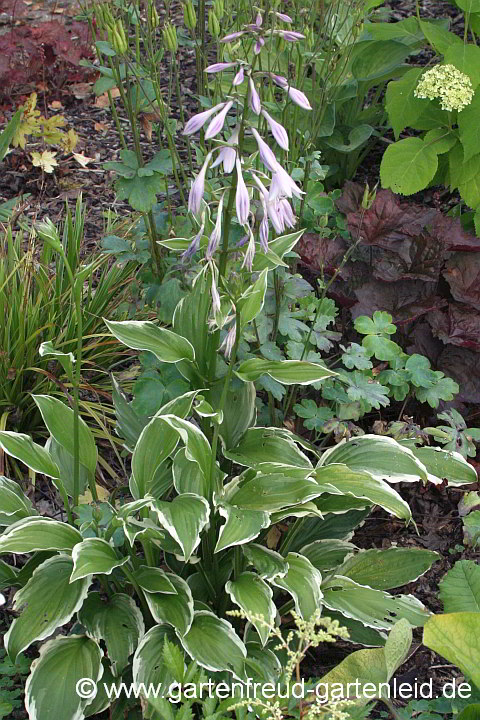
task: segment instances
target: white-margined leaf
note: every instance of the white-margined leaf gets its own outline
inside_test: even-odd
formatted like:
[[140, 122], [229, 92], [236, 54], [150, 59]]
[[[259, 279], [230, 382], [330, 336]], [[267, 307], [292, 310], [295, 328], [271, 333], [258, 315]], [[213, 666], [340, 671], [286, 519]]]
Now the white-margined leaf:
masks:
[[[74, 497], [74, 457], [67, 449], [58, 443], [53, 436], [49, 436], [45, 445], [45, 449], [49, 452], [53, 460], [58, 465], [60, 481], [57, 481], [54, 477], [53, 482], [58, 489], [61, 489], [59, 484], [60, 482], [66, 492], [70, 497]], [[79, 484], [78, 488], [80, 497], [84, 494], [88, 485], [88, 470], [80, 461], [79, 466]]]
[[[58, 399], [48, 395], [34, 395], [33, 398], [50, 433], [60, 445], [64, 448], [74, 457], [74, 411]], [[83, 419], [79, 416], [79, 459], [93, 478], [95, 474], [98, 454], [93, 433]]]
[[0, 526], [8, 526], [26, 517], [37, 515], [37, 511], [33, 507], [31, 502], [28, 497], [24, 494], [20, 486], [14, 481], [9, 479], [4, 476], [0, 476]]
[[430, 569], [434, 562], [438, 561], [440, 556], [435, 552], [421, 548], [390, 547], [385, 549], [376, 549], [362, 550], [347, 559], [344, 564], [337, 567], [336, 574], [349, 578], [360, 584], [381, 590], [386, 590], [402, 586], [413, 582]]
[[59, 478], [59, 469], [49, 453], [41, 446], [34, 442], [29, 435], [7, 431], [0, 431], [0, 447], [8, 454], [22, 461], [23, 463], [36, 472], [41, 473], [49, 477], [55, 478]]
[[78, 620], [85, 627], [87, 634], [99, 642], [104, 641], [106, 645], [108, 656], [112, 666], [113, 675], [119, 676], [128, 664], [128, 658], [136, 649], [145, 632], [145, 628], [142, 613], [132, 598], [122, 593], [116, 593], [104, 601], [99, 592], [91, 592], [88, 596], [78, 614]]
[[393, 596], [383, 591], [373, 589], [359, 584], [349, 578], [338, 576], [333, 576], [323, 586], [323, 602], [327, 607], [338, 611], [344, 615], [358, 620], [367, 626], [377, 629], [390, 629], [396, 621], [403, 617], [414, 627], [423, 626], [430, 615], [421, 602], [411, 595], [397, 595]]
[[6, 530], [0, 538], [0, 554], [5, 553], [23, 554], [43, 550], [47, 551], [52, 550], [72, 550], [75, 545], [82, 541], [82, 535], [74, 528], [66, 523], [37, 516], [33, 516], [17, 521]]
[[416, 458], [425, 466], [429, 474], [429, 480], [439, 485], [445, 478], [450, 486], [455, 486], [468, 484], [477, 482], [478, 478], [475, 468], [458, 453], [454, 451], [449, 451], [439, 447], [416, 447], [411, 449]]
[[392, 514], [399, 518], [407, 521], [411, 520], [411, 511], [408, 505], [394, 489], [386, 482], [377, 477], [372, 476], [368, 471], [353, 469], [346, 465], [338, 464], [329, 464], [316, 469], [315, 474], [320, 488], [326, 493], [344, 495], [351, 495], [356, 498], [367, 499], [373, 504], [379, 505]]
[[291, 552], [287, 555], [288, 569], [286, 576], [282, 577], [277, 576], [271, 580], [272, 584], [287, 591], [291, 595], [294, 600], [297, 613], [307, 620], [313, 615], [315, 611], [321, 607], [323, 595], [321, 588], [322, 576], [319, 570], [315, 568], [307, 558], [300, 554]]
[[133, 573], [138, 586], [151, 593], [156, 593], [177, 594], [176, 590], [165, 571], [160, 568], [143, 565]]
[[301, 548], [300, 553], [309, 559], [312, 564], [321, 572], [325, 572], [340, 566], [347, 556], [352, 554], [356, 549], [355, 545], [347, 541], [339, 539], [326, 539], [315, 541]]
[[[251, 620], [259, 635], [264, 646], [268, 639], [270, 631], [274, 624], [276, 615], [276, 607], [273, 601], [273, 591], [258, 575], [252, 572], [244, 572], [239, 575], [237, 579], [226, 583], [225, 590], [230, 596], [233, 602], [240, 607]], [[262, 615], [264, 622], [254, 617], [256, 615]]]
[[170, 502], [159, 501], [152, 503], [152, 508], [157, 515], [161, 525], [180, 546], [183, 550], [185, 561], [188, 561], [194, 551], [198, 546], [202, 530], [208, 524], [210, 513], [210, 507], [206, 499], [198, 494], [186, 493], [177, 496]]
[[115, 568], [124, 564], [128, 561], [128, 557], [118, 557], [114, 548], [106, 541], [100, 538], [87, 538], [78, 543], [72, 550], [72, 558], [74, 562], [74, 568], [71, 577], [71, 581], [93, 574], [110, 574]]
[[42, 342], [39, 348], [39, 355], [42, 357], [54, 357], [62, 366], [69, 380], [73, 381], [73, 365], [75, 362], [75, 358], [72, 352], [65, 353], [54, 348], [52, 341]]
[[363, 435], [340, 444], [324, 452], [317, 466], [324, 466], [335, 463], [344, 463], [352, 470], [365, 470], [378, 479], [384, 479], [390, 482], [416, 482], [420, 480], [428, 481], [428, 474], [426, 468], [415, 456], [413, 452], [391, 438], [385, 436], [371, 435]]
[[121, 342], [132, 349], [148, 351], [154, 354], [161, 362], [176, 363], [185, 360], [192, 362], [195, 360], [195, 350], [189, 341], [176, 333], [156, 325], [150, 321], [124, 321], [116, 322], [103, 319], [112, 334]]
[[260, 474], [250, 480], [243, 481], [228, 497], [228, 502], [242, 508], [253, 510], [264, 510], [268, 512], [272, 512], [296, 505], [300, 505], [314, 499], [325, 492], [314, 479], [292, 478], [279, 473], [266, 475]]
[[256, 538], [262, 530], [268, 527], [270, 523], [269, 513], [263, 510], [256, 510], [240, 508], [226, 503], [221, 503], [217, 509], [220, 515], [226, 519], [225, 525], [221, 525], [215, 549], [215, 553], [232, 546], [242, 545]]
[[243, 548], [244, 555], [248, 559], [249, 563], [254, 566], [261, 578], [270, 580], [277, 576], [285, 576], [288, 571], [288, 562], [277, 552], [273, 550], [255, 543], [251, 543]]
[[211, 450], [210, 445], [207, 439], [200, 429], [190, 422], [171, 414], [162, 416], [162, 420], [177, 432], [185, 446], [186, 459], [196, 462], [204, 479], [205, 494], [209, 496], [214, 489], [209, 487], [210, 480], [211, 460]]
[[[254, 383], [242, 382], [237, 378], [232, 378], [232, 382], [228, 389], [223, 410], [223, 421], [220, 427], [220, 436], [223, 445], [227, 450], [232, 449], [237, 445], [245, 432], [255, 423], [256, 413], [256, 391]], [[220, 381], [213, 384], [207, 393], [207, 397], [214, 408], [218, 408], [220, 404], [224, 383]]]
[[219, 618], [210, 612], [204, 611], [195, 612], [192, 624], [187, 633], [179, 638], [186, 652], [202, 667], [211, 671], [228, 671], [233, 673], [236, 678], [244, 679], [244, 660], [247, 654], [245, 646], [234, 630], [231, 624], [225, 620]]
[[[31, 672], [27, 680], [25, 690], [25, 704], [30, 720], [83, 720], [88, 706], [93, 698], [83, 699], [77, 691], [77, 682], [87, 677], [94, 685], [101, 679], [103, 670], [102, 661], [102, 650], [95, 641], [85, 636], [71, 635], [52, 639], [41, 647], [39, 657], [32, 663]], [[85, 692], [92, 689], [92, 685], [85, 684], [84, 688]]]
[[[255, 427], [248, 429], [238, 444], [229, 451], [224, 451], [224, 455], [236, 463], [250, 467], [256, 467], [261, 463], [274, 461], [280, 465], [293, 466], [308, 470], [313, 468], [308, 458], [297, 446], [289, 436], [278, 428]], [[277, 471], [282, 472], [281, 466]]]
[[284, 255], [292, 250], [304, 233], [304, 229], [292, 233], [281, 236], [269, 243], [267, 253], [257, 252], [254, 257], [252, 269], [255, 273], [265, 268], [272, 269], [281, 265], [287, 266], [282, 260]]
[[255, 282], [255, 283], [248, 288], [238, 299], [236, 307], [240, 314], [240, 319], [242, 327], [251, 322], [263, 308], [267, 286], [267, 281], [268, 269], [264, 268]]
[[149, 706], [159, 709], [159, 700], [173, 682], [179, 682], [178, 678], [174, 677], [164, 660], [164, 648], [165, 638], [170, 643], [180, 644], [171, 625], [155, 625], [146, 633], [136, 649], [133, 659], [132, 670], [133, 681], [138, 688], [142, 683], [145, 688], [154, 687], [158, 692], [158, 698], [154, 697], [153, 693], [149, 693], [148, 702]]
[[303, 361], [291, 360], [275, 361], [271, 361], [258, 358], [252, 358], [242, 362], [236, 371], [236, 375], [243, 381], [255, 381], [259, 379], [261, 375], [266, 374], [278, 382], [285, 385], [310, 385], [329, 377], [338, 375], [336, 373], [319, 364]]
[[145, 596], [152, 615], [157, 623], [166, 623], [173, 626], [177, 632], [181, 635], [185, 634], [190, 628], [193, 618], [193, 600], [190, 588], [184, 579], [172, 573], [166, 573], [168, 578], [174, 587], [176, 594], [155, 593], [145, 592]]
[[152, 485], [157, 471], [164, 461], [174, 452], [179, 440], [178, 433], [159, 417], [154, 417], [143, 429], [135, 447], [132, 458], [133, 485], [135, 492], [136, 499], [141, 499], [152, 492]]
[[86, 597], [92, 581], [91, 577], [74, 582], [69, 582], [73, 566], [72, 559], [66, 555], [57, 555], [46, 560], [36, 568], [27, 584], [16, 593], [14, 600], [14, 610], [22, 613], [12, 623], [5, 637], [5, 647], [14, 664], [18, 655], [35, 641], [42, 640], [48, 637], [58, 628], [66, 624], [81, 607]]

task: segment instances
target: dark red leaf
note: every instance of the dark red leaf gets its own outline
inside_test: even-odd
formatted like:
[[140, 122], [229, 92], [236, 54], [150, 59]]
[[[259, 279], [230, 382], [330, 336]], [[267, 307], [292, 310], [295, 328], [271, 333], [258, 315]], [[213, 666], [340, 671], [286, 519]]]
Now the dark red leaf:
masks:
[[444, 372], [446, 376], [453, 378], [458, 384], [460, 388], [460, 392], [456, 399], [470, 403], [480, 403], [480, 370], [479, 355], [472, 351], [464, 348], [448, 345], [443, 351], [438, 360], [438, 369]]
[[463, 253], [457, 252], [447, 262], [443, 274], [449, 284], [453, 296], [457, 301], [471, 305], [475, 309], [480, 310], [480, 254]]
[[439, 310], [435, 310], [427, 315], [427, 320], [431, 327], [434, 335], [446, 344], [450, 344], [480, 352], [480, 313], [464, 305], [460, 305], [455, 303], [450, 303], [445, 311]]

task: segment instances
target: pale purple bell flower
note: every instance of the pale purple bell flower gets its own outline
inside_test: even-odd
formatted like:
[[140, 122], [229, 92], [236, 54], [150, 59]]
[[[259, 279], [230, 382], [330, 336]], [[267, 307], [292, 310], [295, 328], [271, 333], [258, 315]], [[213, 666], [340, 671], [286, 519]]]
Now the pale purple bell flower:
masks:
[[260, 12], [258, 12], [256, 17], [255, 24], [257, 28], [261, 27], [263, 23], [263, 17]]
[[270, 116], [263, 108], [262, 111], [262, 115], [266, 120], [274, 138], [279, 146], [283, 149], [288, 152], [289, 148], [289, 142], [288, 135], [284, 127]]
[[285, 40], [289, 42], [295, 42], [301, 39], [305, 39], [305, 35], [301, 33], [293, 31], [277, 31], [277, 34], [281, 34], [279, 35]]
[[237, 157], [236, 162], [237, 178], [236, 201], [236, 212], [238, 220], [241, 225], [246, 225], [247, 223], [250, 210], [250, 201], [248, 191], [243, 178], [240, 160]]
[[205, 134], [205, 140], [208, 140], [216, 136], [222, 129], [224, 125], [226, 116], [233, 104], [233, 101], [229, 101], [225, 106], [211, 121], [209, 125]]
[[311, 110], [312, 108], [310, 104], [308, 99], [304, 93], [297, 89], [289, 86], [287, 91], [288, 95], [293, 102], [300, 107], [306, 110]]
[[208, 166], [212, 156], [212, 152], [209, 152], [206, 157], [203, 165], [191, 187], [188, 200], [188, 211], [197, 214], [200, 209], [202, 200], [204, 193], [205, 177]]
[[215, 63], [207, 67], [205, 70], [206, 73], [216, 73], [233, 67], [237, 65], [237, 63], [235, 62], [223, 63], [225, 62], [218, 62], [220, 63]]
[[212, 309], [215, 314], [221, 310], [221, 305], [220, 298], [217, 287], [215, 278], [215, 274], [212, 268], [212, 283], [211, 287], [212, 305]]
[[278, 12], [275, 12], [275, 14], [278, 18], [284, 22], [288, 23], [292, 23], [293, 22], [291, 17], [286, 14]]
[[219, 350], [223, 350], [226, 359], [229, 359], [231, 355], [235, 343], [236, 337], [236, 322], [234, 322], [230, 328], [228, 332], [220, 346]]
[[223, 193], [219, 202], [217, 213], [217, 217], [216, 221], [215, 226], [210, 236], [205, 256], [207, 260], [211, 260], [211, 259], [217, 248], [221, 237], [222, 221], [224, 198], [225, 193]]
[[[216, 161], [212, 162], [211, 169], [223, 163], [223, 167], [224, 173], [230, 174], [235, 166], [236, 150], [232, 147], [228, 147], [224, 146], [220, 148]], [[236, 146], [238, 142], [240, 127], [241, 126], [237, 125], [227, 143], [230, 146]]]
[[259, 54], [262, 48], [265, 44], [265, 39], [262, 37], [258, 37], [255, 44], [254, 49], [254, 54], [257, 55]]
[[227, 43], [240, 37], [244, 35], [246, 31], [238, 31], [240, 32], [235, 32], [228, 35], [227, 35], [221, 39], [220, 38], [220, 42]]
[[183, 135], [190, 135], [196, 132], [201, 129], [206, 122], [212, 115], [225, 106], [224, 102], [213, 107], [208, 110], [202, 112], [195, 115], [187, 122], [183, 131]]
[[245, 251], [244, 259], [242, 264], [242, 268], [247, 268], [247, 270], [252, 271], [253, 260], [255, 253], [255, 240], [252, 232], [249, 227], [249, 240], [246, 252]]
[[277, 75], [270, 73], [270, 76], [277, 85], [284, 89], [286, 89], [289, 85], [288, 81], [285, 77]]
[[255, 114], [259, 115], [261, 110], [261, 102], [260, 97], [256, 89], [253, 81], [251, 77], [249, 79], [250, 96], [249, 101], [250, 99], [250, 106]]
[[304, 193], [296, 184], [293, 180], [280, 164], [277, 163], [276, 169], [272, 176], [272, 180], [269, 193], [269, 201], [277, 200], [282, 197], [286, 197], [290, 198], [293, 196], [300, 198]]
[[233, 86], [237, 86], [243, 83], [244, 79], [244, 68], [242, 65], [236, 74], [232, 82]]
[[251, 130], [254, 136], [258, 146], [259, 150], [260, 157], [263, 163], [271, 172], [275, 172], [276, 167], [278, 163], [277, 162], [275, 155], [268, 145], [261, 137], [256, 129], [252, 127]]
[[290, 204], [286, 198], [281, 198], [278, 203], [278, 210], [282, 217], [286, 226], [290, 228], [294, 227], [296, 223], [296, 219], [294, 215], [293, 210]]
[[269, 232], [268, 215], [267, 206], [265, 200], [261, 197], [262, 206], [263, 210], [263, 217], [260, 223], [259, 233], [260, 243], [261, 247], [264, 252], [268, 252], [268, 242]]
[[181, 259], [182, 263], [186, 263], [189, 260], [195, 255], [199, 248], [201, 238], [203, 234], [204, 230], [205, 223], [202, 217], [202, 223], [199, 231], [185, 252], [181, 255]]

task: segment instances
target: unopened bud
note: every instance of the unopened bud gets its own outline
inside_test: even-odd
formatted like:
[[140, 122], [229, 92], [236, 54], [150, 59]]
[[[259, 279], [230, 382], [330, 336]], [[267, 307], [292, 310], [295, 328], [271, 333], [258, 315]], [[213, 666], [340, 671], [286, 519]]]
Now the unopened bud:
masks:
[[377, 185], [375, 185], [374, 189], [370, 192], [369, 186], [367, 182], [364, 192], [362, 200], [361, 207], [365, 210], [370, 209], [372, 205], [376, 198]]
[[117, 54], [121, 55], [125, 54], [128, 48], [128, 44], [126, 38], [124, 29], [123, 24], [119, 19], [113, 25], [108, 28], [108, 37], [111, 44], [113, 48]]
[[166, 47], [172, 54], [176, 53], [178, 46], [176, 29], [177, 28], [170, 23], [167, 23], [163, 30], [163, 37], [164, 43]]
[[211, 35], [216, 38], [220, 36], [220, 24], [218, 19], [213, 8], [209, 11], [208, 20], [208, 29]]
[[94, 522], [98, 524], [102, 520], [103, 514], [102, 509], [97, 506], [95, 506], [92, 511], [92, 517], [94, 521]]
[[187, 0], [183, 7], [184, 13], [184, 22], [187, 28], [191, 30], [195, 29], [197, 24], [197, 20], [195, 11], [192, 0]]
[[221, 21], [224, 15], [224, 0], [215, 0], [213, 7], [216, 15], [219, 21]]
[[314, 45], [314, 32], [312, 27], [311, 26], [307, 26], [304, 31], [306, 37], [305, 41], [308, 48], [312, 49]]
[[148, 18], [149, 26], [153, 29], [157, 28], [159, 24], [159, 16], [156, 8], [152, 0], [148, 6]]

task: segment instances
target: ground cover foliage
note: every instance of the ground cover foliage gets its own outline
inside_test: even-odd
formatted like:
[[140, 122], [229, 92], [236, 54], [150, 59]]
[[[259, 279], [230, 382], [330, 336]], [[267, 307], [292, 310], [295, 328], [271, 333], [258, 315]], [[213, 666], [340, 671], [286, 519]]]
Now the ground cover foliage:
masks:
[[[144, 4], [117, 2], [81, 6], [74, 24], [10, 30], [1, 82], [18, 82], [40, 62], [59, 69], [64, 60], [98, 74], [93, 90], [109, 103], [121, 151], [103, 166], [132, 211], [126, 223], [108, 214], [99, 251], [84, 253], [85, 208], [81, 196], [59, 227], [47, 218], [32, 221], [13, 201], [0, 207], [5, 223], [0, 270], [0, 299], [6, 319], [1, 357], [0, 600], [6, 621], [0, 687], [0, 716], [18, 712], [22, 685], [28, 718], [152, 718], [291, 718], [439, 717], [476, 718], [480, 704], [480, 570], [475, 560], [480, 538], [480, 502], [474, 461], [480, 430], [462, 416], [476, 399], [478, 216], [475, 93], [480, 63], [476, 42], [480, 3], [458, 0], [455, 6], [464, 23], [462, 37], [448, 30], [448, 18], [424, 19], [418, 2], [409, 18], [393, 23], [382, 0], [332, 0], [305, 7], [298, 3], [252, 6], [219, 0], [161, 7], [149, 0]], [[464, 544], [450, 548], [452, 556], [464, 553], [442, 578], [432, 608], [417, 597], [423, 576], [445, 559], [431, 547], [392, 544], [388, 529], [374, 547], [360, 535], [361, 527], [375, 512], [415, 528], [412, 486], [421, 494], [456, 493]], [[88, 166], [60, 117], [41, 116], [33, 87], [0, 136], [0, 157], [29, 157], [44, 183], [55, 181], [59, 151]], [[420, 642], [447, 660], [470, 689], [469, 695], [399, 703], [389, 692], [397, 672], [420, 647]], [[412, 194], [430, 185], [459, 190], [461, 200], [450, 215], [391, 193]], [[379, 189], [349, 181], [375, 143], [384, 143]], [[195, 58], [195, 98], [186, 104], [182, 89], [182, 51]], [[344, 647], [343, 657], [328, 665], [321, 660], [330, 645]], [[205, 681], [225, 694], [198, 697]], [[250, 692], [254, 682], [273, 688], [268, 696]], [[300, 680], [307, 682], [300, 698], [291, 689]], [[429, 69], [416, 65], [427, 51]], [[18, 59], [18, 76], [6, 76]]]

